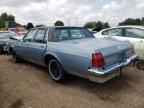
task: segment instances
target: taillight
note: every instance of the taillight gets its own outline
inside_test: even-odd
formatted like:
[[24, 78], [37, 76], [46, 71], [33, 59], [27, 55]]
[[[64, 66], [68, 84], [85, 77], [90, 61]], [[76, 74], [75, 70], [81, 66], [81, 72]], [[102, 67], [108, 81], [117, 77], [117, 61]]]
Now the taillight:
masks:
[[98, 68], [104, 66], [105, 62], [104, 64], [104, 58], [102, 54], [100, 53], [95, 53], [97, 54], [92, 54], [92, 66]]

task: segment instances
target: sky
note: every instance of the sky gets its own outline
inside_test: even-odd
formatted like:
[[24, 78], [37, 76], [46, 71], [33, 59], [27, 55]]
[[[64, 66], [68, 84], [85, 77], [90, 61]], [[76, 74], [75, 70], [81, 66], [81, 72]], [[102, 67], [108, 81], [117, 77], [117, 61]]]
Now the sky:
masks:
[[77, 26], [82, 26], [87, 22], [93, 21], [97, 21], [99, 20], [105, 22], [109, 22], [110, 26], [115, 26], [120, 22], [126, 19], [127, 18], [140, 18], [144, 17], [144, 0], [0, 0], [0, 14], [4, 12], [6, 12], [9, 14], [13, 14], [16, 18], [16, 22], [23, 24], [28, 24], [26, 23], [31, 22], [35, 24], [35, 25], [39, 24], [43, 24], [48, 26], [52, 26], [56, 20], [61, 20], [66, 24], [64, 25]]

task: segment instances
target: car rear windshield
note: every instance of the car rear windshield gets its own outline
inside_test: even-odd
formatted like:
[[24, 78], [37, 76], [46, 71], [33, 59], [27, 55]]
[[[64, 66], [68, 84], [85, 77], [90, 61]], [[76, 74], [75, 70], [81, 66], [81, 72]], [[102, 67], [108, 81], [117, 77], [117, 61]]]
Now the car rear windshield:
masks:
[[56, 35], [59, 41], [69, 40], [74, 39], [89, 38], [94, 38], [94, 37], [87, 29], [81, 28], [56, 28], [55, 31], [56, 31]]

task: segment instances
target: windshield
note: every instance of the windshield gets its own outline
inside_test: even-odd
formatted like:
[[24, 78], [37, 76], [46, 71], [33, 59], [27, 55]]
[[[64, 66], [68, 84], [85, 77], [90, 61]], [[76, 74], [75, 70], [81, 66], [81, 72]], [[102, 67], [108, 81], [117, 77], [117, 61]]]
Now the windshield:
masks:
[[56, 36], [57, 36], [59, 41], [68, 40], [74, 39], [89, 38], [93, 38], [94, 37], [87, 29], [81, 28], [56, 28]]
[[12, 36], [16, 36], [18, 35], [14, 32], [0, 32], [0, 39], [4, 39], [14, 37]]

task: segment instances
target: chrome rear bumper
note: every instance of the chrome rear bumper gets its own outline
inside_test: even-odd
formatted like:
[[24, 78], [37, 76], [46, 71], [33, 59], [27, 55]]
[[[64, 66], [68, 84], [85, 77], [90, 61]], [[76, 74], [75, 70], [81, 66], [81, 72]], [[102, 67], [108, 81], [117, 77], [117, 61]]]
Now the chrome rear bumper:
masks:
[[88, 74], [89, 80], [100, 83], [104, 83], [109, 80], [115, 77], [120, 75], [120, 69], [121, 69], [126, 66], [132, 63], [135, 58], [138, 58], [136, 57], [138, 56], [134, 55], [132, 56], [124, 61], [124, 62], [116, 64], [110, 68], [106, 69], [100, 69], [94, 68], [88, 69], [89, 75]]

